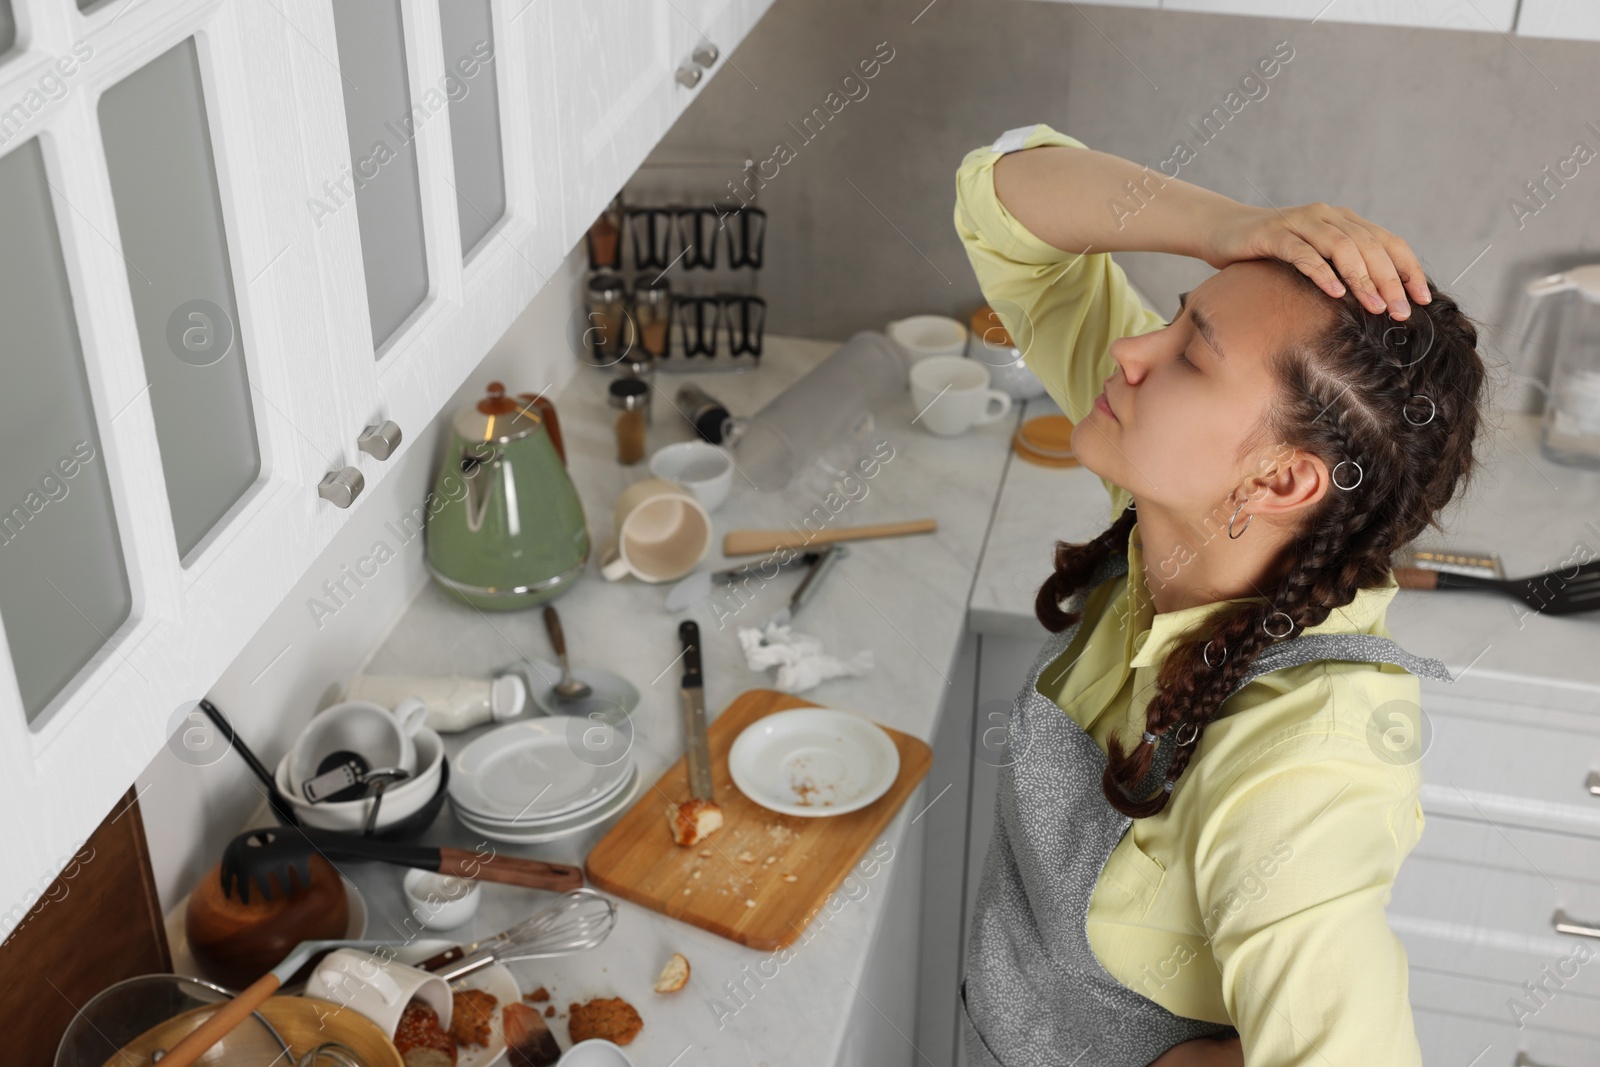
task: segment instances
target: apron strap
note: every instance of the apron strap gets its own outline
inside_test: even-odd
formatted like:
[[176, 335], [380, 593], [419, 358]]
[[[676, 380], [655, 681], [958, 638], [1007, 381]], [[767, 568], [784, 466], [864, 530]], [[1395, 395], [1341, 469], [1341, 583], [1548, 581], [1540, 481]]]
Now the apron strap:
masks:
[[1270, 647], [1257, 657], [1234, 692], [1263, 675], [1285, 668], [1325, 660], [1389, 664], [1400, 667], [1415, 675], [1448, 683], [1454, 680], [1440, 660], [1413, 655], [1388, 638], [1367, 634], [1303, 634], [1297, 638]]

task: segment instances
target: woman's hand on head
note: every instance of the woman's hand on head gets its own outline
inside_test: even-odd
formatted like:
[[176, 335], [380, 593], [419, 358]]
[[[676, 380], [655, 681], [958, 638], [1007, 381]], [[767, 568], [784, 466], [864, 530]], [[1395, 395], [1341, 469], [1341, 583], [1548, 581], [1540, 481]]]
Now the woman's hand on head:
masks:
[[1242, 1045], [1238, 1037], [1224, 1039], [1202, 1038], [1182, 1042], [1169, 1049], [1151, 1063], [1148, 1067], [1243, 1067]]
[[1407, 296], [1419, 303], [1428, 303], [1431, 298], [1422, 266], [1406, 241], [1382, 227], [1344, 208], [1318, 202], [1282, 209], [1234, 205], [1208, 229], [1210, 237], [1203, 260], [1218, 270], [1232, 263], [1252, 259], [1275, 258], [1290, 262], [1332, 296], [1342, 297], [1346, 283], [1370, 312], [1387, 311], [1398, 320], [1410, 316]]

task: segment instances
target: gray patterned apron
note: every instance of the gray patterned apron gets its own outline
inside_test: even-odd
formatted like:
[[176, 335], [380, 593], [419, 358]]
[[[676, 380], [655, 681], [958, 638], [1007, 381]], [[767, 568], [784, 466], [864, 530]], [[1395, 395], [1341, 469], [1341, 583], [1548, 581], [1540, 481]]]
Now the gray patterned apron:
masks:
[[[1001, 768], [994, 831], [978, 887], [961, 991], [963, 1038], [971, 1067], [1144, 1067], [1171, 1047], [1188, 1039], [1236, 1035], [1232, 1026], [1179, 1016], [1115, 979], [1104, 969], [1088, 943], [1086, 923], [1090, 898], [1110, 854], [1133, 821], [1106, 802], [1100, 782], [1108, 758], [1089, 734], [1035, 687], [1040, 672], [1066, 650], [1080, 628], [1081, 622], [1047, 639], [1009, 714], [1007, 764]], [[1388, 663], [1442, 681], [1452, 680], [1440, 661], [1411, 656], [1392, 641], [1372, 635], [1310, 634], [1269, 648], [1256, 661], [1238, 688], [1271, 671], [1319, 660]], [[1165, 778], [1174, 745], [1160, 741], [1141, 795]], [[1126, 557], [1113, 556], [1098, 568], [1090, 588], [1127, 574]], [[1075, 594], [1068, 610], [1083, 612], [1088, 589]]]

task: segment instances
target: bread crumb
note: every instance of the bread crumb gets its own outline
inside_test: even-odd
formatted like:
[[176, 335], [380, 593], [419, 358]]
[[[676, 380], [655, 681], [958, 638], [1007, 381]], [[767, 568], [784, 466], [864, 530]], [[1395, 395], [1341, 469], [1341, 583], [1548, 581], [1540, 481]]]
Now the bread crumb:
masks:
[[695, 879], [701, 878], [703, 872], [697, 869], [692, 872], [691, 877]]
[[703, 858], [710, 858], [713, 854], [712, 850], [708, 848], [699, 851], [698, 855]]
[[783, 881], [791, 883], [797, 882], [798, 880], [797, 876], [792, 873], [785, 873], [782, 877]]
[[741, 850], [736, 857], [739, 863], [749, 863], [754, 861], [756, 857], [752, 853], [747, 850]]
[[744, 903], [747, 908], [752, 908], [756, 907], [756, 901], [747, 897]]
[[684, 895], [688, 895], [691, 893], [691, 889], [689, 887], [685, 887], [682, 891]]
[[764, 861], [764, 865], [770, 865], [776, 862], [776, 855], [768, 855]]
[[556, 1013], [555, 1005], [551, 1004], [546, 1007], [544, 1014], [546, 1018], [554, 1017]]

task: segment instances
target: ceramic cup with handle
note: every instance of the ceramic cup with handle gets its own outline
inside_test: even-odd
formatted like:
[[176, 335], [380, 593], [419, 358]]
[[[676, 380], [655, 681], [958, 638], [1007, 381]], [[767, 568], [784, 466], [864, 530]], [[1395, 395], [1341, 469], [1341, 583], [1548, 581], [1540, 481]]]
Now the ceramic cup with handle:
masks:
[[1007, 393], [990, 387], [991, 376], [988, 368], [982, 362], [959, 356], [935, 356], [920, 361], [911, 367], [910, 376], [913, 403], [919, 414], [915, 420], [930, 432], [941, 437], [958, 435], [973, 427], [994, 422], [1010, 412], [1013, 402]]
[[942, 356], [961, 356], [967, 351], [968, 329], [966, 325], [954, 319], [939, 315], [925, 314], [912, 316], [889, 323], [886, 329], [888, 336], [906, 353], [909, 364], [913, 367], [924, 360]]
[[630, 574], [648, 583], [669, 581], [685, 576], [706, 556], [712, 542], [713, 528], [708, 512], [691, 491], [678, 484], [661, 478], [648, 478], [629, 486], [619, 494], [614, 509], [614, 538], [601, 554], [600, 571], [607, 580], [617, 581]]
[[422, 701], [414, 698], [402, 701], [393, 711], [379, 704], [366, 701], [347, 701], [332, 705], [313, 717], [289, 753], [289, 784], [296, 794], [301, 794], [306, 781], [316, 776], [323, 761], [336, 752], [352, 752], [366, 761], [368, 769], [400, 768], [414, 775], [418, 770], [414, 737], [425, 723], [427, 708]]
[[448, 1030], [451, 1022], [453, 1002], [450, 986], [441, 978], [427, 971], [397, 963], [393, 959], [363, 950], [346, 948], [332, 951], [316, 967], [306, 984], [306, 994], [328, 1000], [355, 1011], [371, 1020], [388, 1035], [393, 1035], [406, 1005], [414, 996], [421, 999], [437, 1012], [441, 1027]]

